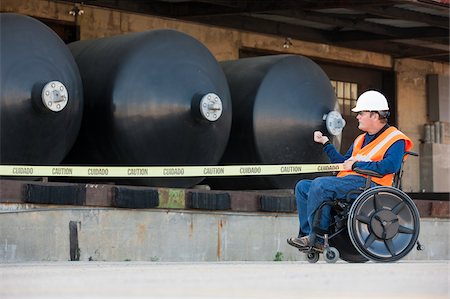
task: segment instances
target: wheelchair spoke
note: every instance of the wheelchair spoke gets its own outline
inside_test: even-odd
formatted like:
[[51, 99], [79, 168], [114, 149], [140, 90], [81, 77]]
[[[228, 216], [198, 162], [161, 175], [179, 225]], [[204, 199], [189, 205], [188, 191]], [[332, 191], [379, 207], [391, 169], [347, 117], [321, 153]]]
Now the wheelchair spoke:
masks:
[[393, 207], [391, 211], [396, 215], [398, 215], [399, 212], [406, 206], [405, 202], [401, 201], [403, 202], [398, 203], [395, 207]]
[[400, 233], [410, 234], [414, 234], [415, 230], [413, 229], [408, 228], [403, 226], [399, 226], [398, 231]]
[[376, 239], [376, 238], [375, 234], [371, 233], [366, 240], [364, 244], [364, 246], [366, 249], [372, 245], [372, 244]]
[[394, 245], [392, 239], [387, 239], [389, 240], [385, 240], [384, 242], [391, 255], [394, 256], [395, 254], [395, 250]]
[[356, 218], [359, 221], [366, 224], [369, 224], [371, 219], [369, 217], [361, 215], [357, 215]]
[[379, 200], [377, 199], [377, 195], [379, 194], [374, 194], [373, 198], [374, 206], [374, 210], [377, 211], [383, 207], [380, 204]]

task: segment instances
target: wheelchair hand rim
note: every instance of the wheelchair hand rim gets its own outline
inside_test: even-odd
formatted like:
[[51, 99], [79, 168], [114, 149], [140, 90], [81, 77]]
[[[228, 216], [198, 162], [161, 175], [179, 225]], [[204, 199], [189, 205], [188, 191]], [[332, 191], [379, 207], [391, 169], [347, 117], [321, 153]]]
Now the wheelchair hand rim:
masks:
[[[407, 255], [413, 248], [419, 236], [420, 224], [420, 220], [419, 213], [413, 201], [402, 191], [394, 187], [382, 186], [376, 186], [361, 193], [353, 203], [350, 209], [347, 224], [348, 231], [352, 244], [360, 254], [370, 260], [378, 262], [392, 262], [400, 259]], [[374, 211], [366, 215], [358, 215], [356, 214], [368, 209], [371, 204]], [[384, 206], [382, 201], [395, 204], [392, 208]], [[398, 228], [394, 218], [397, 214]], [[406, 212], [405, 207], [409, 208]], [[387, 231], [384, 226], [388, 227]]]

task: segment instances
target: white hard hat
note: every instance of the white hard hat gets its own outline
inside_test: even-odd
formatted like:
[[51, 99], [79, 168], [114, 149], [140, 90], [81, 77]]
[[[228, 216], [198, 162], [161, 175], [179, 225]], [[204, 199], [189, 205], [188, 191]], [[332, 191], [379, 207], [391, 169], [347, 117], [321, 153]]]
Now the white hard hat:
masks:
[[389, 110], [387, 100], [384, 95], [377, 91], [371, 90], [370, 90], [363, 93], [358, 97], [356, 105], [357, 106], [352, 109], [353, 112], [370, 111], [378, 111]]

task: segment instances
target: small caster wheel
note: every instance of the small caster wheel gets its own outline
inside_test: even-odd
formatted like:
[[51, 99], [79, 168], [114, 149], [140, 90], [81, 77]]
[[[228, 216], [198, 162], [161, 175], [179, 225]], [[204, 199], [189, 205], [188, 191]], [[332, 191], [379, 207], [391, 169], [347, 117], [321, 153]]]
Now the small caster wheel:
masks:
[[319, 253], [317, 252], [311, 252], [307, 253], [307, 259], [309, 263], [316, 263], [319, 259]]
[[338, 260], [340, 256], [339, 252], [336, 248], [332, 247], [329, 247], [325, 249], [323, 253], [324, 258], [327, 263], [334, 263]]

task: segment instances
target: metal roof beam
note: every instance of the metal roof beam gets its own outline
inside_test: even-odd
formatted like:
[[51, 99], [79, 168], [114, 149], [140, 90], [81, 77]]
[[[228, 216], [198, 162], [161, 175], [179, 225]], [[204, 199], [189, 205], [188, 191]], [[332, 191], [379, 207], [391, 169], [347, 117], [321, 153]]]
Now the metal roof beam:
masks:
[[329, 43], [328, 39], [322, 31], [296, 25], [292, 25], [280, 22], [271, 21], [242, 15], [235, 15], [237, 16], [217, 17], [202, 17], [201, 22], [211, 25], [237, 29], [241, 30], [273, 35], [284, 37], [288, 37], [301, 40], [306, 40], [324, 43]]
[[390, 6], [378, 7], [369, 6], [365, 7], [357, 8], [359, 10], [379, 16], [389, 18], [419, 22], [433, 26], [444, 28], [449, 28], [449, 18], [423, 13], [413, 11], [406, 9]]

